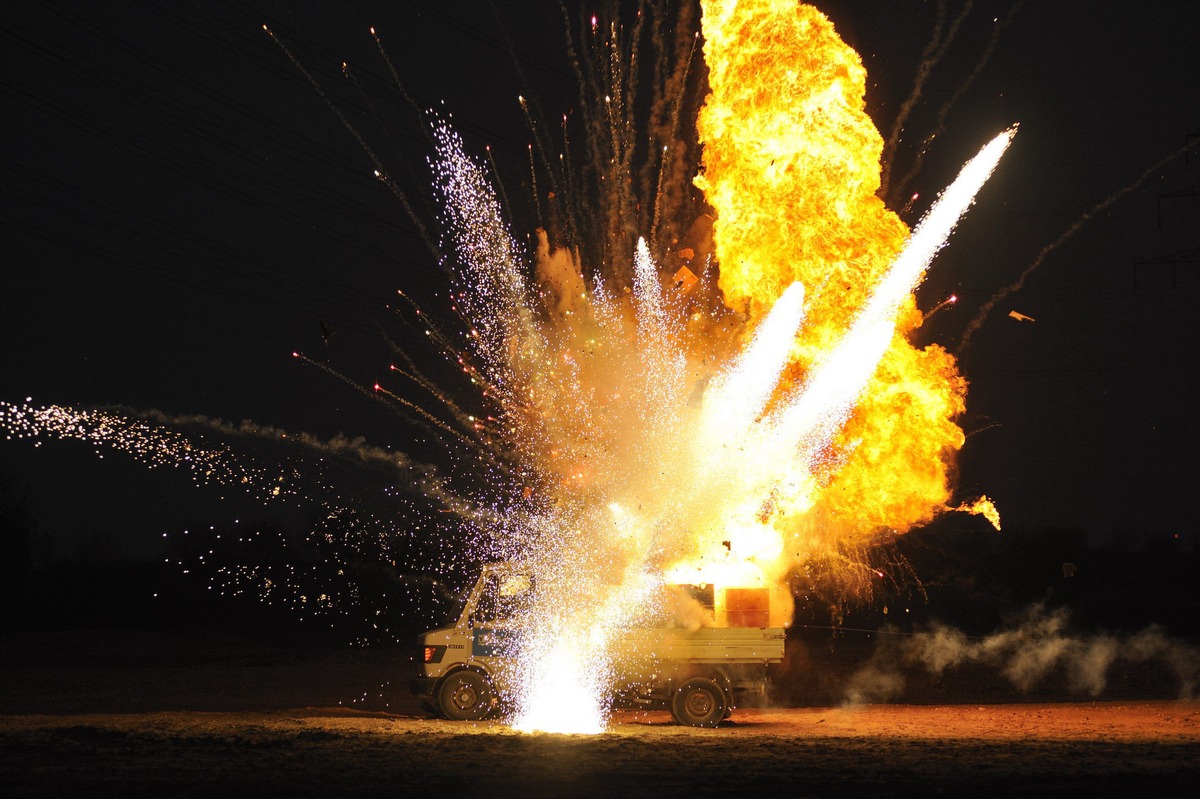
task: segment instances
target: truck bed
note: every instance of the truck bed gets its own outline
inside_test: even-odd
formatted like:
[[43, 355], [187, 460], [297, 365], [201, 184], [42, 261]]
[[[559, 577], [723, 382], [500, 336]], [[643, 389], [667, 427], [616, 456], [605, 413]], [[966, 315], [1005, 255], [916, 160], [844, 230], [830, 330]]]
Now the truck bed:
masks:
[[612, 652], [618, 660], [626, 658], [719, 663], [764, 663], [781, 661], [784, 653], [785, 630], [781, 628], [757, 628], [731, 627], [727, 628], [702, 628], [692, 631], [680, 628], [640, 628], [629, 630], [613, 642]]

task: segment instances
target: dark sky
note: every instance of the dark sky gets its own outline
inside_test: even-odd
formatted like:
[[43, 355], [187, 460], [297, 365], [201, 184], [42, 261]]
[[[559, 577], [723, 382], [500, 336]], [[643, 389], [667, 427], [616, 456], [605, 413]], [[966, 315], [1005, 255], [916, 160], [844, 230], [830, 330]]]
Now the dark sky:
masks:
[[[312, 2], [5, 2], [0, 10], [0, 399], [81, 406], [116, 405], [257, 422], [327, 436], [342, 432], [399, 449], [421, 448], [411, 430], [352, 389], [291, 357], [299, 349], [365, 384], [386, 379], [390, 356], [375, 331], [398, 287], [410, 292], [434, 314], [446, 315], [445, 287], [433, 257], [396, 198], [374, 177], [368, 156], [260, 26], [271, 25], [421, 207], [427, 202], [426, 144], [374, 48], [367, 29], [375, 25], [407, 89], [420, 105], [446, 104], [473, 149], [491, 143], [509, 191], [519, 196], [528, 137], [515, 96], [530, 93], [552, 119], [575, 103], [556, 3], [524, 3], [496, 15], [476, 2]], [[1194, 535], [1194, 454], [1200, 441], [1194, 396], [1200, 294], [1195, 264], [1138, 265], [1200, 246], [1196, 197], [1163, 198], [1197, 185], [1200, 153], [1171, 162], [1050, 255], [1024, 288], [998, 307], [961, 361], [972, 388], [964, 427], [972, 434], [960, 460], [960, 494], [994, 496], [1009, 526], [1078, 526], [1101, 538], [1116, 530]], [[956, 291], [963, 300], [929, 320], [925, 338], [954, 348], [978, 307], [1088, 211], [1200, 131], [1200, 12], [1193, 3], [1026, 3], [1004, 29], [992, 58], [951, 110], [911, 188], [921, 194], [909, 223], [985, 140], [1013, 122], [1022, 123], [1018, 141], [931, 272], [919, 296], [925, 309]], [[34, 511], [45, 529], [64, 543], [100, 522], [119, 530], [130, 551], [149, 552], [161, 533], [195, 522], [218, 523], [254, 507], [192, 486], [182, 475], [144, 470], [76, 444], [0, 443], [0, 467], [30, 489]], [[910, 91], [936, 19], [937, 3], [819, 3], [867, 64], [869, 111], [886, 136]], [[894, 174], [906, 173], [940, 112], [979, 63], [995, 23], [1008, 17], [1012, 3], [978, 2], [926, 85], [895, 158]], [[340, 74], [341, 60], [349, 61], [362, 89]], [[321, 322], [337, 332], [324, 344]], [[1010, 309], [1037, 320], [1017, 323]]]

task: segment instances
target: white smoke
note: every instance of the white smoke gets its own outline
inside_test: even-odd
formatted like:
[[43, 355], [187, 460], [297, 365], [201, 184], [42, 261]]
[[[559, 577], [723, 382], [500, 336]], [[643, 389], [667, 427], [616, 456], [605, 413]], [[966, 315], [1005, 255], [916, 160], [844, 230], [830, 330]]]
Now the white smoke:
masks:
[[929, 630], [909, 635], [887, 630], [869, 663], [852, 676], [845, 687], [845, 703], [885, 702], [902, 696], [905, 688], [904, 670], [917, 668], [937, 677], [969, 663], [996, 670], [1020, 693], [1028, 693], [1052, 676], [1065, 676], [1070, 692], [1098, 697], [1105, 692], [1114, 665], [1157, 663], [1171, 672], [1180, 698], [1194, 698], [1200, 674], [1200, 649], [1168, 636], [1162, 628], [1154, 625], [1130, 636], [1107, 633], [1084, 634], [1071, 630], [1069, 612], [1064, 609], [1049, 611], [1038, 604], [1027, 609], [1016, 625], [985, 637], [973, 637], [948, 626], [934, 624]]
[[404, 453], [367, 444], [364, 436], [350, 437], [340, 433], [330, 438], [321, 438], [305, 432], [293, 432], [271, 425], [264, 425], [245, 420], [235, 423], [218, 418], [195, 414], [169, 414], [156, 409], [143, 410], [116, 405], [112, 410], [130, 417], [144, 419], [175, 428], [187, 426], [205, 429], [229, 437], [243, 437], [263, 439], [267, 441], [292, 443], [317, 453], [352, 458], [366, 465], [377, 465], [399, 470], [414, 469], [432, 473], [433, 467], [413, 461]]

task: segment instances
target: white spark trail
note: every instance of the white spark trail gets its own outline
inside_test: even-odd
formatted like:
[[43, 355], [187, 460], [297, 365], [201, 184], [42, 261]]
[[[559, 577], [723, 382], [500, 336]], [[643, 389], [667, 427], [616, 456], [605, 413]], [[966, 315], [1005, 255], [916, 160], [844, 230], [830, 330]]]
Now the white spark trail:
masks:
[[636, 300], [639, 328], [651, 344], [660, 347], [667, 334], [667, 322], [663, 298], [656, 267], [650, 255], [648, 246], [644, 238], [638, 238], [634, 262], [634, 295]]
[[442, 196], [447, 225], [463, 268], [457, 275], [464, 289], [457, 294], [471, 326], [478, 352], [484, 357], [492, 371], [502, 370], [507, 353], [505, 347], [517, 332], [527, 336], [535, 329], [527, 309], [528, 286], [521, 267], [524, 260], [506, 225], [498, 198], [483, 169], [465, 153], [461, 137], [444, 122], [438, 121], [433, 128], [437, 154], [431, 165], [436, 175], [435, 186]]
[[759, 327], [747, 349], [729, 369], [714, 379], [705, 395], [703, 430], [702, 439], [736, 441], [744, 437], [755, 419], [763, 410], [776, 387], [803, 319], [805, 292], [803, 285], [797, 282], [792, 284], [779, 299]]
[[761, 444], [771, 450], [794, 450], [808, 439], [808, 450], [815, 454], [827, 445], [851, 411], [854, 403], [874, 372], [894, 333], [896, 315], [904, 299], [916, 289], [928, 267], [995, 168], [1018, 130], [1015, 125], [990, 141], [971, 159], [922, 220], [844, 338], [816, 368], [814, 375], [787, 406]]
[[9, 440], [49, 438], [84, 442], [96, 448], [98, 453], [104, 448], [123, 453], [150, 468], [175, 467], [190, 472], [196, 483], [247, 487], [264, 497], [294, 493], [292, 473], [284, 469], [274, 472], [248, 464], [234, 455], [227, 445], [195, 442], [177, 430], [100, 409], [78, 409], [55, 405], [37, 406], [27, 400], [23, 405], [0, 401], [0, 432]]

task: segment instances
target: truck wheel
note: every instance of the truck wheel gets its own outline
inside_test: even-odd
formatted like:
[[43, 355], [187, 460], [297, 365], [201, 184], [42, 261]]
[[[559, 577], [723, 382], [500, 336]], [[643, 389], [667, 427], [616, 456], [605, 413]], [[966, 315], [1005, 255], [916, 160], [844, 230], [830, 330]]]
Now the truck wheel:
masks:
[[464, 670], [452, 674], [445, 678], [438, 692], [438, 703], [442, 713], [449, 720], [480, 720], [486, 718], [493, 710], [496, 703], [494, 693], [488, 681], [481, 675], [472, 671]]
[[715, 727], [725, 718], [728, 705], [726, 694], [718, 684], [710, 678], [697, 677], [688, 680], [676, 691], [672, 699], [671, 708], [674, 719], [680, 724], [698, 727]]

